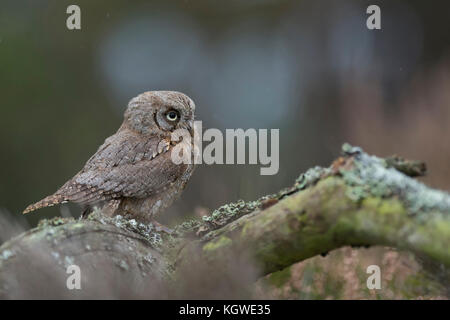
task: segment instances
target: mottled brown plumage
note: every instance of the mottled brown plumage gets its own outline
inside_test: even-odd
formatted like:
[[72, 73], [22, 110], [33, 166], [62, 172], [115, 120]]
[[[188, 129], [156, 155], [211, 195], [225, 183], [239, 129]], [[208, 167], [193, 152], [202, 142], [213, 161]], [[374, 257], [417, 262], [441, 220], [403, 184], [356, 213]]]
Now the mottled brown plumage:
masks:
[[130, 101], [124, 115], [124, 122], [116, 133], [105, 140], [94, 155], [88, 160], [83, 169], [53, 194], [36, 203], [29, 206], [24, 210], [24, 214], [40, 208], [67, 202], [73, 202], [91, 207], [95, 205], [102, 207], [104, 212], [109, 215], [121, 214], [132, 217], [143, 222], [153, 221], [153, 216], [171, 204], [176, 197], [184, 187], [194, 170], [194, 164], [175, 164], [171, 158], [171, 154], [176, 144], [184, 142], [170, 140], [172, 132], [178, 129], [186, 129], [192, 137], [195, 106], [192, 100], [182, 93], [169, 91], [150, 91], [139, 95]]

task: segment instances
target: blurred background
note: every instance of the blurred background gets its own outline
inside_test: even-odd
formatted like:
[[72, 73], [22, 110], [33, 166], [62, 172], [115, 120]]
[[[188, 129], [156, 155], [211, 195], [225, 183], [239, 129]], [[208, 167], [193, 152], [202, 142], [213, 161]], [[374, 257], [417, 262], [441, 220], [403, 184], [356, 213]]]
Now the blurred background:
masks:
[[[80, 169], [101, 143], [118, 129], [128, 100], [147, 90], [176, 90], [186, 93], [197, 103], [196, 115], [205, 128], [280, 128], [280, 170], [276, 176], [260, 176], [259, 165], [219, 165], [198, 167], [181, 198], [160, 220], [168, 224], [188, 215], [203, 215], [223, 204], [240, 199], [251, 200], [290, 185], [300, 173], [315, 165], [327, 166], [338, 155], [343, 141], [358, 145], [370, 153], [382, 156], [394, 154], [425, 161], [430, 169], [425, 182], [434, 187], [450, 191], [450, 3], [446, 1], [351, 1], [313, 0], [210, 1], [206, 0], [154, 1], [2, 1], [0, 7], [0, 214], [12, 224], [34, 227], [40, 219], [57, 215], [78, 216], [80, 210], [75, 206], [64, 206], [40, 210], [24, 217], [20, 213], [26, 206], [54, 192]], [[81, 30], [68, 30], [66, 9], [72, 3], [81, 7]], [[368, 30], [366, 9], [372, 3], [381, 7], [381, 30]], [[3, 228], [0, 243], [13, 235]]]

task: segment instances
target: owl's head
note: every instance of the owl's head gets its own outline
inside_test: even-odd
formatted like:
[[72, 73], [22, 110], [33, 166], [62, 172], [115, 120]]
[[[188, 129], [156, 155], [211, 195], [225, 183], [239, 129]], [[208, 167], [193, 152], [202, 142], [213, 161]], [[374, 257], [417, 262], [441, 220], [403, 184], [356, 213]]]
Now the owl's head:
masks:
[[186, 129], [192, 132], [193, 126], [195, 106], [194, 102], [189, 97], [182, 93], [173, 91], [149, 91], [143, 93], [132, 99], [130, 101], [124, 115], [124, 125], [131, 129], [143, 134], [154, 133], [170, 133], [178, 129]]

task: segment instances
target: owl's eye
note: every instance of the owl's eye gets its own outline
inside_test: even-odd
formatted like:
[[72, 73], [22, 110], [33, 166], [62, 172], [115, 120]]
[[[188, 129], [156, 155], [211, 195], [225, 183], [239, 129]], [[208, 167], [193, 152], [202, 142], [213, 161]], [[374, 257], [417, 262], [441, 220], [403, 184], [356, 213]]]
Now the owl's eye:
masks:
[[171, 121], [172, 122], [177, 120], [179, 116], [178, 112], [174, 110], [170, 110], [170, 111], [166, 113], [166, 116], [167, 120]]

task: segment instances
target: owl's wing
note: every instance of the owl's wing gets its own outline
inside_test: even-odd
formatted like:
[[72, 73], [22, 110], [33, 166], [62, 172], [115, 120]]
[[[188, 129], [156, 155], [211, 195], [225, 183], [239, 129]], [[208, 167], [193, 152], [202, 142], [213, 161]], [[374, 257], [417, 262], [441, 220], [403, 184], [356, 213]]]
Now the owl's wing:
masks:
[[172, 162], [168, 144], [161, 143], [161, 137], [155, 137], [144, 140], [142, 138], [129, 133], [118, 132], [117, 134], [109, 138], [88, 161], [82, 171], [65, 184], [56, 194], [63, 194], [66, 200], [81, 203], [92, 203], [103, 200], [125, 197], [143, 198], [162, 190], [173, 182], [184, 173], [187, 168], [186, 164], [177, 165]]

